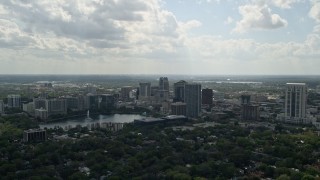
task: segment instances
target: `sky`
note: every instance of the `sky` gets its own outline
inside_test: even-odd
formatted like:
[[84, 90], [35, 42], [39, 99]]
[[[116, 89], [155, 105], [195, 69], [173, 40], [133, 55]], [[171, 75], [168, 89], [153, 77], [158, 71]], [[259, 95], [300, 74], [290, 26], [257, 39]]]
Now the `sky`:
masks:
[[6, 0], [0, 2], [0, 74], [191, 74], [232, 75], [320, 75], [320, 0], [89, 0]]

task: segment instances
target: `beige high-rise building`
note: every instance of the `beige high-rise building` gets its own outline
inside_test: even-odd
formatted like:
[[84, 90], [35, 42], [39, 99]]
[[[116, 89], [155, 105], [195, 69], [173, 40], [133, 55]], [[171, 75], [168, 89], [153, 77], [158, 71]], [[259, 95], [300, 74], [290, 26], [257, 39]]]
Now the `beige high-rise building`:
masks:
[[286, 84], [285, 105], [285, 121], [292, 123], [302, 124], [309, 123], [307, 122], [306, 121], [306, 113], [307, 93], [307, 87], [305, 83], [288, 83]]

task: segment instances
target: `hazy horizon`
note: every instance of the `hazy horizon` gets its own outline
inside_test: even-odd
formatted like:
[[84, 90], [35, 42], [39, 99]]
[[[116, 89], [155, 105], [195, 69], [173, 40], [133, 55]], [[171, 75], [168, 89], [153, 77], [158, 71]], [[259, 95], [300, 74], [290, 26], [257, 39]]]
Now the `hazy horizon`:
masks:
[[152, 73], [146, 74], [133, 74], [135, 73], [129, 74], [122, 73], [116, 74], [72, 74], [62, 74], [64, 73], [58, 74], [29, 74], [25, 73], [27, 74], [0, 74], [0, 76], [25, 76], [23, 75], [30, 76], [74, 76], [131, 76], [129, 75], [138, 76], [160, 76], [158, 77], [165, 76], [242, 76], [240, 77], [247, 76], [320, 76], [320, 74], [170, 74], [156, 73], [150, 74]]

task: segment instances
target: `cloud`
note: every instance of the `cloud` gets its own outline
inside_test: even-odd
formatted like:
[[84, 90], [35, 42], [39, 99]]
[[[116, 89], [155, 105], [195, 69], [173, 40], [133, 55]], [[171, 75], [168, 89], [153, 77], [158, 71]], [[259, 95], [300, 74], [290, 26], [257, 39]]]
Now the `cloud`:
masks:
[[21, 48], [30, 44], [34, 42], [34, 39], [30, 37], [25, 33], [21, 31], [20, 30], [17, 24], [8, 20], [4, 19], [0, 19], [0, 48], [15, 48], [13, 49]]
[[234, 22], [232, 21], [234, 21], [232, 17], [228, 16], [228, 17], [225, 21], [224, 23], [226, 24], [230, 24]]
[[244, 5], [239, 7], [239, 12], [243, 18], [239, 21], [238, 21], [235, 29], [233, 29], [233, 32], [239, 33], [243, 33], [249, 30], [254, 29], [261, 29], [259, 30], [268, 29], [275, 29], [287, 26], [288, 22], [277, 14], [273, 14], [270, 8], [265, 4], [251, 4], [247, 5]]
[[293, 4], [301, 1], [297, 0], [274, 0], [272, 1], [273, 5], [274, 5], [278, 7], [286, 9], [290, 9], [292, 7], [292, 3]]
[[[135, 22], [143, 20], [140, 12], [146, 10], [147, 6], [139, 0], [138, 3], [125, 2], [120, 0], [116, 1], [79, 1], [73, 0], [45, 1], [25, 1], [13, 0], [11, 1], [5, 1], [0, 3], [0, 9], [6, 9], [5, 13], [0, 14], [1, 21], [0, 22], [0, 33], [1, 37], [0, 42], [1, 47], [9, 48], [13, 47], [28, 50], [32, 53], [36, 53], [33, 49], [38, 49], [39, 52], [48, 51], [53, 57], [60, 58], [60, 52], [66, 53], [63, 55], [78, 57], [90, 55], [94, 55], [94, 53], [101, 53], [96, 49], [111, 48], [121, 48], [125, 47], [125, 37], [126, 29], [120, 26], [118, 22], [125, 21]], [[38, 53], [41, 56], [46, 56], [46, 53]], [[129, 6], [124, 8], [127, 4]]]
[[312, 1], [312, 6], [309, 12], [309, 17], [310, 17], [316, 21], [318, 24], [320, 21], [320, 1]]
[[22, 0], [13, 0], [0, 2], [0, 17], [3, 21], [0, 24], [0, 32], [2, 34], [0, 41], [4, 46], [19, 46], [27, 48], [38, 48], [40, 49], [69, 51], [73, 53], [85, 54], [89, 51], [96, 52], [98, 57], [100, 53], [113, 53], [122, 50], [125, 55], [133, 55], [142, 54], [145, 52], [151, 53], [163, 47], [162, 51], [172, 52], [175, 46], [180, 46], [181, 39], [186, 33], [190, 29], [201, 26], [199, 21], [194, 20], [183, 22], [178, 21], [173, 13], [163, 9], [160, 1], [156, 0], [136, 0], [128, 1], [124, 0], [92, 1], [64, 0], [53, 1], [47, 0], [24, 1]]
[[[112, 40], [121, 38], [124, 33], [122, 29], [117, 26], [115, 21], [120, 20], [135, 20], [140, 18], [134, 11], [141, 7], [138, 2], [135, 6], [130, 5], [128, 9], [121, 14], [116, 10], [124, 6], [124, 1], [108, 1], [108, 3], [103, 3], [104, 1], [99, 2], [91, 1], [78, 1], [74, 0], [66, 1], [61, 0], [59, 1], [21, 1], [15, 0], [17, 1], [9, 1], [5, 2], [5, 6], [11, 11], [15, 13], [10, 14], [23, 22], [22, 29], [27, 32], [35, 34], [40, 33], [46, 33], [50, 32], [58, 36], [83, 39], [97, 39], [104, 38]], [[132, 9], [131, 13], [127, 12]]]
[[[201, 27], [202, 23], [198, 20], [182, 21], [177, 18], [174, 13], [164, 8], [161, 0], [109, 0], [105, 1], [101, 0], [86, 1], [72, 0], [59, 0], [55, 1], [43, 0], [26, 1], [20, 0], [12, 0], [0, 2], [0, 73], [7, 73], [15, 72], [22, 73], [137, 73], [236, 73], [271, 73], [275, 71], [289, 73], [294, 70], [299, 73], [303, 72], [302, 67], [307, 69], [306, 61], [312, 64], [310, 72], [318, 72], [317, 68], [320, 64], [317, 60], [320, 54], [320, 45], [319, 26], [314, 27], [314, 31], [302, 43], [292, 42], [262, 43], [250, 38], [244, 39], [237, 37], [229, 39], [219, 36], [202, 35], [192, 29]], [[233, 32], [241, 33], [253, 30], [275, 29], [287, 26], [288, 22], [270, 9], [276, 7], [285, 8], [291, 7], [294, 1], [278, 1], [277, 5], [269, 1], [260, 1], [245, 1], [250, 3], [239, 7], [239, 11], [242, 18], [237, 22]], [[237, 17], [233, 15], [227, 18], [225, 23], [233, 23]], [[12, 67], [12, 63], [16, 64], [14, 69], [7, 67]], [[311, 17], [318, 17], [313, 12]]]
[[181, 29], [182, 27], [183, 31], [186, 31], [191, 29], [200, 27], [202, 24], [200, 21], [194, 20], [190, 20], [192, 21], [189, 21], [185, 23], [180, 23], [179, 27], [180, 26]]

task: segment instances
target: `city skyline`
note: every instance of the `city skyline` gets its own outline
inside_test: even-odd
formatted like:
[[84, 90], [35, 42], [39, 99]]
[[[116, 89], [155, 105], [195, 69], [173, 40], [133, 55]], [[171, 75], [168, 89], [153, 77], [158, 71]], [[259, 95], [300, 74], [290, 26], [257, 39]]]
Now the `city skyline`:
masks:
[[147, 1], [135, 0], [129, 1], [119, 0], [85, 1], [68, 0], [54, 1], [25, 1], [13, 0], [0, 3], [0, 74], [172, 74], [259, 75], [319, 75], [318, 71], [320, 50], [320, 0], [260, 0], [256, 1], [248, 0], [235, 1], [205, 0], [172, 1], [166, 0], [153, 0]]

